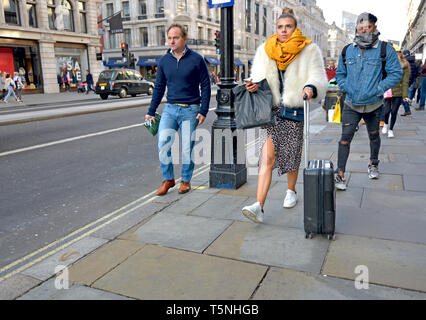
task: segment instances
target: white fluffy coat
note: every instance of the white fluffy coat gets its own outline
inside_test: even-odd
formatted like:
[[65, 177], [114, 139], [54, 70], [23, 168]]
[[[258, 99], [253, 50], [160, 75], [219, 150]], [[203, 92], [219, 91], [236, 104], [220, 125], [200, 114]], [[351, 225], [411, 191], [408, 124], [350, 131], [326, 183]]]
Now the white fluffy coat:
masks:
[[296, 108], [303, 108], [303, 102], [302, 91], [306, 85], [312, 85], [316, 87], [318, 96], [310, 101], [318, 102], [324, 98], [328, 87], [328, 83], [321, 52], [319, 48], [316, 44], [312, 43], [304, 48], [297, 58], [287, 67], [284, 79], [284, 92], [281, 98], [280, 89], [280, 85], [277, 66], [275, 60], [269, 58], [264, 49], [265, 44], [260, 45], [257, 50], [254, 58], [250, 76], [253, 82], [258, 82], [266, 78], [273, 94], [273, 102], [275, 106], [279, 106], [282, 102], [285, 106]]

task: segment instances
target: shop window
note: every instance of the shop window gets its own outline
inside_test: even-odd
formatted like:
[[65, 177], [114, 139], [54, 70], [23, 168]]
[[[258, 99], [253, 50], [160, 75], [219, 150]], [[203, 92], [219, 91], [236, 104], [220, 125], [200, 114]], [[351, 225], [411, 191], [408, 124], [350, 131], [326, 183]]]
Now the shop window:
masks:
[[67, 0], [63, 0], [63, 5], [64, 9], [63, 12], [64, 30], [73, 32], [75, 31], [74, 24], [74, 18], [73, 9], [69, 1]]
[[30, 27], [38, 28], [36, 9], [36, 2], [34, 1], [27, 1], [26, 6], [28, 17], [28, 23]]
[[48, 10], [48, 17], [49, 29], [52, 30], [56, 30], [55, 20], [56, 20], [55, 8], [56, 8], [54, 0], [49, 0], [48, 3], [47, 12]]
[[6, 24], [21, 25], [20, 17], [18, 0], [3, 0], [3, 4], [5, 20]]
[[86, 7], [86, 2], [82, 1], [79, 1], [78, 5], [79, 7], [80, 23], [81, 33], [87, 33], [87, 29], [86, 12], [87, 14]]

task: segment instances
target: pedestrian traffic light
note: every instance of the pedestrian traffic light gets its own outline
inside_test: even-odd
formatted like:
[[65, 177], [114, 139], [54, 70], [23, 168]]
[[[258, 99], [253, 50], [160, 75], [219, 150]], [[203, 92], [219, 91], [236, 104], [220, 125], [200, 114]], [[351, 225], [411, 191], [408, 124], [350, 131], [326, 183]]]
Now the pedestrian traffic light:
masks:
[[122, 57], [128, 59], [128, 52], [129, 54], [128, 48], [128, 44], [126, 43], [121, 43], [121, 45]]
[[221, 32], [217, 31], [215, 33], [215, 41], [216, 53], [219, 54], [220, 54], [220, 33]]

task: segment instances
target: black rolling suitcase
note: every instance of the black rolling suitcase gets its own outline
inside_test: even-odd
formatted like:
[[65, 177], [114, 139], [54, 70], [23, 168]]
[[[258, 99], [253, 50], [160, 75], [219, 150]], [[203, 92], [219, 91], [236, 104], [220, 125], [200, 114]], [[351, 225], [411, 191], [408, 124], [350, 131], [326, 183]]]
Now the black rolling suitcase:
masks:
[[309, 104], [305, 99], [304, 104], [304, 111], [305, 117], [304, 130], [305, 142], [304, 140], [305, 150], [305, 168], [303, 173], [304, 179], [304, 223], [305, 237], [311, 239], [314, 234], [323, 234], [327, 235], [329, 240], [335, 239], [336, 195], [336, 190], [335, 188], [333, 162], [326, 160], [312, 160], [308, 162], [309, 148]]

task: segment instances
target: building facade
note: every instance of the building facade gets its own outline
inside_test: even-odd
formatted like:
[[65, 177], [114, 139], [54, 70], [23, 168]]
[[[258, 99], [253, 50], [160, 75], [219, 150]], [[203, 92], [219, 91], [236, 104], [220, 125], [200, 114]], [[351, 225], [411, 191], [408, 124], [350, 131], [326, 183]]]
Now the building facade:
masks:
[[52, 93], [59, 92], [58, 77], [62, 72], [69, 77], [72, 87], [85, 80], [85, 70], [89, 69], [96, 79], [101, 69], [101, 62], [96, 60], [96, 53], [100, 51], [100, 46], [97, 23], [98, 15], [98, 8], [103, 0], [0, 0], [0, 71], [12, 74], [22, 68], [26, 71], [26, 85], [23, 93]]
[[[103, 23], [105, 47], [103, 53], [105, 67], [113, 67], [121, 62], [121, 54], [120, 43], [128, 43], [130, 52], [137, 58], [136, 68], [148, 79], [151, 74], [155, 74], [158, 60], [167, 50], [166, 28], [173, 23], [179, 23], [187, 29], [188, 35], [188, 46], [205, 57], [209, 68], [209, 72], [217, 74], [220, 70], [220, 55], [216, 53], [215, 42], [215, 32], [220, 31], [220, 9], [210, 9], [207, 0], [104, 0], [102, 8], [102, 14], [104, 18], [111, 16], [116, 13], [122, 11], [123, 25], [123, 33], [111, 34], [108, 23]], [[294, 9], [302, 31], [320, 45], [325, 55], [327, 44], [327, 25], [322, 15], [321, 9], [316, 6], [316, 0], [239, 0], [234, 3], [234, 62], [237, 81], [241, 80], [242, 72], [247, 78], [256, 48], [275, 32], [275, 22], [284, 7], [290, 7]]]
[[409, 24], [408, 29], [404, 38], [401, 45], [403, 49], [408, 49], [412, 55], [415, 55], [420, 61], [420, 59], [424, 62], [426, 58], [426, 0], [422, 0], [420, 1], [410, 1], [408, 13], [409, 17]]
[[347, 43], [347, 37], [345, 31], [341, 29], [337, 26], [335, 22], [333, 22], [329, 29], [328, 34], [328, 46], [326, 59], [328, 64], [331, 60], [337, 63], [343, 48]]

